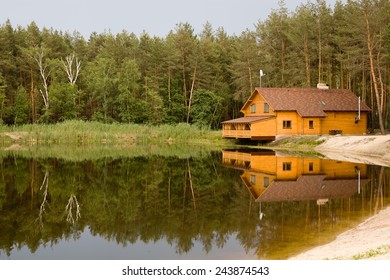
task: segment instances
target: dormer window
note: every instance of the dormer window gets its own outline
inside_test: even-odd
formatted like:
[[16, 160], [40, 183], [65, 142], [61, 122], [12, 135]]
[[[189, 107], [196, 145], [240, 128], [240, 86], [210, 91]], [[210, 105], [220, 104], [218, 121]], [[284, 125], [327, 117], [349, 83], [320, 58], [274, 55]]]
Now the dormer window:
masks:
[[252, 104], [250, 107], [250, 112], [252, 113], [256, 113], [256, 104]]
[[264, 103], [264, 113], [269, 113], [269, 107], [268, 103]]
[[256, 176], [254, 175], [250, 175], [250, 183], [253, 185], [257, 184], [256, 183]]

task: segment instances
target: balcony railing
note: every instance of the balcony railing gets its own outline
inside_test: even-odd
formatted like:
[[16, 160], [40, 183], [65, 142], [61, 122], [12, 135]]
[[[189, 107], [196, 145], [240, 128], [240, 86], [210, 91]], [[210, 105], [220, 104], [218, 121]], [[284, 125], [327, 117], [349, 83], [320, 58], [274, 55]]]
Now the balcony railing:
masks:
[[251, 154], [249, 153], [242, 152], [242, 153], [234, 151], [223, 151], [222, 156], [223, 160], [230, 160], [241, 161], [245, 162], [246, 161], [250, 162], [251, 160]]
[[229, 130], [223, 129], [222, 134], [223, 137], [230, 138], [251, 138], [251, 131], [249, 130]]

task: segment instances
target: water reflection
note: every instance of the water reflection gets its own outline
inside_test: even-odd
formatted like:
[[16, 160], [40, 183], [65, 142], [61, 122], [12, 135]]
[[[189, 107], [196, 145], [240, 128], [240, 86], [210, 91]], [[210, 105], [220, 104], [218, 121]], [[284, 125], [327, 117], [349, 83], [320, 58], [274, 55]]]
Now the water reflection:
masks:
[[256, 253], [259, 258], [282, 259], [314, 246], [323, 244], [338, 233], [355, 225], [365, 217], [375, 214], [389, 203], [390, 172], [389, 168], [374, 166], [370, 166], [360, 163], [345, 162], [314, 157], [292, 155], [266, 150], [223, 150], [222, 155], [223, 165], [229, 168], [241, 171], [240, 178], [253, 198], [259, 204], [259, 226], [257, 230], [259, 241]]
[[150, 155], [99, 157], [77, 159], [4, 155], [0, 162], [0, 258], [42, 259], [184, 259], [233, 259], [240, 258], [283, 259], [308, 247], [322, 243], [388, 205], [390, 169], [361, 164], [333, 161], [312, 157], [279, 155], [271, 151], [248, 151], [226, 150], [222, 152], [205, 152], [189, 156], [176, 156]]
[[243, 182], [257, 202], [299, 201], [310, 200], [315, 200], [319, 205], [327, 203], [329, 199], [344, 198], [351, 198], [356, 192], [360, 193], [362, 186], [364, 187], [367, 183], [367, 166], [363, 164], [337, 161], [311, 157], [302, 157], [287, 155], [281, 155], [277, 156], [275, 151], [267, 151], [257, 150], [253, 151], [247, 150], [240, 151], [234, 150], [225, 150], [222, 157], [223, 165], [237, 169], [243, 170], [241, 177]]

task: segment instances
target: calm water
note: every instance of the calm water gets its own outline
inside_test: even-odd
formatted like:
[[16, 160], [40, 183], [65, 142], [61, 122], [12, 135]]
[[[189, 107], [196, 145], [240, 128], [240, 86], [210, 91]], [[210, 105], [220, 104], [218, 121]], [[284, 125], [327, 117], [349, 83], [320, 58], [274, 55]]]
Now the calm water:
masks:
[[390, 179], [390, 168], [291, 155], [279, 155], [270, 151], [230, 150], [172, 154], [154, 153], [150, 152], [127, 155], [107, 155], [102, 151], [99, 156], [84, 157], [58, 156], [29, 153], [2, 153], [0, 160], [0, 259], [250, 259], [285, 259], [314, 246], [328, 242], [339, 233], [352, 227], [389, 204]]

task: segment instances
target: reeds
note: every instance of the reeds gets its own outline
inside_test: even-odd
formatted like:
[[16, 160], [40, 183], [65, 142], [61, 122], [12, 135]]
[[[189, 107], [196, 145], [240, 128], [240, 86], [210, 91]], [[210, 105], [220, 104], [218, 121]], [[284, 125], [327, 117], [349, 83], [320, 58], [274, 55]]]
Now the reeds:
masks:
[[221, 132], [182, 123], [174, 125], [168, 125], [154, 126], [134, 124], [121, 124], [117, 123], [111, 124], [106, 124], [98, 122], [89, 122], [73, 120], [55, 124], [32, 124], [13, 127], [0, 126], [1, 143], [11, 143], [16, 142], [20, 143], [65, 144], [90, 144], [97, 143], [130, 144], [144, 143], [142, 144], [166, 143], [170, 144], [177, 143], [202, 144], [200, 143], [221, 144], [226, 143], [221, 136]]

